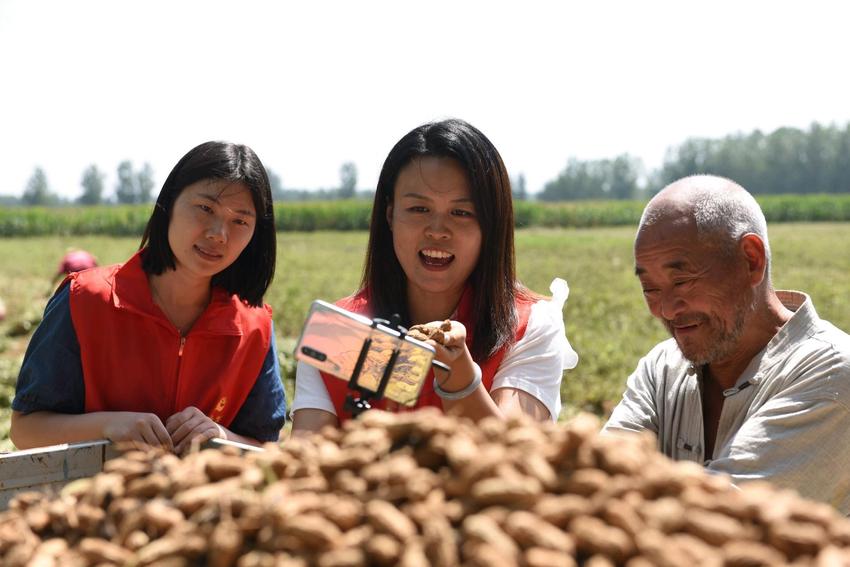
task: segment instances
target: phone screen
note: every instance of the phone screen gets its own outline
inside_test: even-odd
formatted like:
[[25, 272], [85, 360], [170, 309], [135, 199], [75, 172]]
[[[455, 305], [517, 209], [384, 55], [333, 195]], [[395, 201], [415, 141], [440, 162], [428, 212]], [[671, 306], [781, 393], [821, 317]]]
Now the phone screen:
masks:
[[395, 362], [385, 393], [386, 397], [403, 405], [411, 406], [415, 404], [425, 380], [429, 374], [431, 362], [434, 356], [433, 347], [414, 339], [405, 336], [405, 340], [401, 342], [398, 356]]
[[372, 329], [369, 337], [371, 341], [369, 349], [360, 371], [357, 381], [358, 385], [373, 392], [377, 392], [382, 378], [394, 350], [400, 341], [398, 333], [392, 332], [381, 326]]
[[407, 337], [402, 341], [398, 332], [382, 325], [372, 326], [372, 320], [317, 299], [312, 305], [295, 350], [295, 358], [346, 381], [350, 380], [356, 367], [365, 343], [369, 340], [369, 347], [362, 362], [357, 380], [357, 386], [377, 393], [382, 378], [395, 350], [399, 350], [383, 396], [405, 406], [414, 406], [429, 371], [434, 354], [433, 348], [423, 342]]

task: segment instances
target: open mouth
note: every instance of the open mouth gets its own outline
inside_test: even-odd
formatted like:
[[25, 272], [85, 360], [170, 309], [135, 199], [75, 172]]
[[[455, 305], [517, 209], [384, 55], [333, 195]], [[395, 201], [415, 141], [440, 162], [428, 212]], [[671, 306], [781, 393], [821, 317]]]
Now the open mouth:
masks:
[[419, 252], [420, 261], [426, 266], [438, 268], [448, 266], [455, 258], [453, 254], [441, 250], [433, 249], [424, 249]]

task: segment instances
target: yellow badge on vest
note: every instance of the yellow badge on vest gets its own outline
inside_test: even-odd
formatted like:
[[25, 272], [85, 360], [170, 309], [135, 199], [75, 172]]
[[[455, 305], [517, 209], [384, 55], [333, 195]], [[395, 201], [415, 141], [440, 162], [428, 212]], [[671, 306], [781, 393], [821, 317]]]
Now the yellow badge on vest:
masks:
[[218, 422], [221, 420], [225, 408], [227, 403], [227, 397], [225, 396], [219, 400], [210, 417], [213, 421]]

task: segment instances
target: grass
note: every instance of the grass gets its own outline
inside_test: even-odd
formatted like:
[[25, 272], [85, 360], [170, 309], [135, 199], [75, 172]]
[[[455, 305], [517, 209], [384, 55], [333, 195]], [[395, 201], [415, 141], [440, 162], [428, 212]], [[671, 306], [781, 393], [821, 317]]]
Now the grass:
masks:
[[[522, 281], [537, 292], [546, 293], [552, 277], [564, 277], [572, 290], [564, 312], [568, 337], [580, 357], [579, 366], [566, 374], [562, 386], [565, 416], [586, 409], [604, 415], [619, 398], [626, 379], [641, 356], [666, 335], [660, 324], [653, 320], [645, 308], [633, 270], [632, 249], [633, 227], [582, 229], [524, 229], [517, 232], [517, 271]], [[332, 300], [352, 292], [358, 285], [367, 238], [365, 231], [338, 232], [279, 233], [276, 278], [265, 299], [274, 309], [275, 324], [285, 373], [292, 374], [291, 349], [311, 301], [316, 298]], [[91, 236], [79, 237], [0, 238], [0, 258], [4, 258], [4, 269], [0, 276], [0, 289], [10, 315], [0, 326], [0, 440], [6, 438], [10, 402], [20, 361], [27, 343], [27, 336], [8, 336], [23, 321], [37, 321], [51, 288], [51, 278], [65, 249], [73, 245], [92, 251], [103, 264], [124, 261], [137, 247], [139, 238]], [[775, 284], [778, 289], [800, 289], [812, 295], [819, 314], [842, 329], [850, 329], [850, 258], [846, 244], [850, 239], [850, 223], [815, 223], [807, 224], [777, 224], [770, 227]], [[8, 442], [0, 441], [0, 449], [9, 447]], [[287, 388], [291, 397], [292, 383], [287, 379]]]

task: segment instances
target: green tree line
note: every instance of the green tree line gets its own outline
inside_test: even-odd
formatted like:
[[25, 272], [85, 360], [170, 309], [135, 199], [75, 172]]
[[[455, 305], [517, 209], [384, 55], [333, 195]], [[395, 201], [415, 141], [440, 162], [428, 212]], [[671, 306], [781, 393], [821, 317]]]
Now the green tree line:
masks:
[[[76, 205], [87, 206], [106, 204], [129, 205], [153, 202], [155, 184], [153, 170], [149, 163], [144, 163], [138, 170], [134, 169], [132, 162], [126, 159], [118, 165], [116, 173], [117, 179], [112, 195], [108, 197], [105, 192], [105, 174], [94, 164], [89, 165], [83, 172], [80, 184], [82, 191], [76, 199], [69, 200], [62, 198], [50, 188], [46, 173], [42, 167], [37, 166], [28, 180], [21, 198], [0, 196], [0, 206], [13, 206], [18, 205], [42, 207], [50, 207]], [[331, 189], [307, 190], [284, 189], [281, 177], [269, 167], [266, 170], [274, 201], [297, 201], [346, 199], [371, 196], [371, 192], [357, 191], [358, 174], [356, 165], [352, 162], [344, 162], [339, 170], [340, 182], [339, 186]]]
[[844, 126], [813, 124], [806, 130], [784, 127], [767, 134], [757, 130], [747, 134], [739, 133], [717, 139], [705, 138], [691, 138], [669, 149], [660, 168], [645, 175], [641, 160], [626, 154], [611, 159], [588, 161], [570, 159], [561, 174], [545, 185], [538, 198], [547, 201], [591, 199], [633, 199], [652, 195], [672, 181], [692, 174], [707, 173], [724, 176], [734, 180], [754, 194], [805, 194], [850, 192], [850, 123]]
[[[669, 149], [660, 168], [647, 173], [641, 159], [625, 153], [611, 159], [591, 160], [568, 159], [565, 168], [536, 195], [528, 193], [523, 173], [511, 179], [514, 197], [518, 201], [534, 198], [542, 201], [602, 200], [625, 200], [647, 198], [670, 182], [690, 174], [709, 173], [733, 178], [754, 194], [850, 193], [850, 123], [844, 126], [813, 124], [806, 130], [784, 127], [767, 134], [758, 131], [734, 134], [721, 138], [691, 138]], [[51, 191], [44, 170], [37, 166], [28, 182], [20, 201], [7, 197], [0, 201], [0, 206], [17, 204], [45, 206], [149, 203], [153, 197], [155, 185], [151, 166], [146, 163], [137, 171], [129, 160], [118, 165], [117, 181], [111, 198], [104, 194], [104, 174], [93, 164], [84, 171], [81, 181], [82, 193], [74, 202], [64, 201]], [[339, 169], [339, 186], [330, 189], [310, 190], [285, 189], [280, 176], [271, 169], [267, 170], [274, 199], [283, 202], [366, 198], [372, 191], [357, 191], [358, 174], [355, 163], [345, 162]]]
[[[124, 205], [148, 203], [152, 201], [152, 193], [155, 185], [152, 166], [146, 162], [138, 170], [134, 169], [132, 162], [126, 159], [117, 166], [117, 180], [112, 198], [108, 198], [104, 192], [105, 174], [94, 164], [87, 167], [83, 172], [80, 183], [82, 190], [81, 194], [73, 201], [64, 200], [51, 190], [43, 167], [36, 167], [25, 188], [19, 203], [28, 206], [66, 206], [72, 204], [87, 206], [111, 203]], [[6, 205], [19, 204], [13, 199], [7, 199]]]
[[711, 172], [734, 179], [755, 194], [776, 194], [843, 193], [850, 191], [850, 123], [843, 128], [833, 125], [825, 126], [815, 123], [807, 130], [780, 128], [769, 134], [757, 131], [747, 134], [737, 134], [718, 139], [693, 138], [669, 151], [654, 186], [659, 188], [676, 179], [693, 172]]

